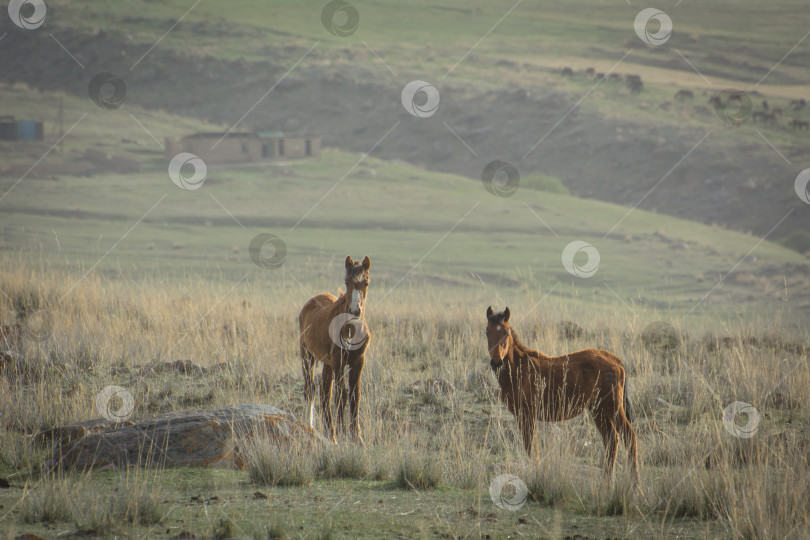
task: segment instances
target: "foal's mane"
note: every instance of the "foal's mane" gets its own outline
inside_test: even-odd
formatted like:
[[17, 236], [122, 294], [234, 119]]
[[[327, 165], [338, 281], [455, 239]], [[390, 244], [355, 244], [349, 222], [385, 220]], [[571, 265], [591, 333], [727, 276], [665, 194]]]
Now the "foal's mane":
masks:
[[515, 355], [520, 358], [527, 357], [536, 357], [537, 351], [532, 350], [523, 343], [518, 336], [515, 331], [510, 328], [510, 331]]
[[[513, 355], [519, 359], [526, 358], [535, 360], [548, 359], [549, 357], [538, 351], [530, 348], [522, 342], [515, 331], [510, 326], [509, 331], [512, 339], [513, 349]], [[490, 322], [496, 324], [500, 324], [504, 322], [504, 313], [497, 313], [488, 318]]]
[[530, 348], [527, 346], [520, 340], [515, 331], [510, 328], [510, 329], [515, 357], [520, 358], [527, 358], [535, 360], [547, 359], [550, 358], [538, 351]]
[[349, 298], [341, 289], [337, 289], [339, 294], [337, 299], [331, 304], [332, 313], [336, 313], [342, 311], [346, 311]]

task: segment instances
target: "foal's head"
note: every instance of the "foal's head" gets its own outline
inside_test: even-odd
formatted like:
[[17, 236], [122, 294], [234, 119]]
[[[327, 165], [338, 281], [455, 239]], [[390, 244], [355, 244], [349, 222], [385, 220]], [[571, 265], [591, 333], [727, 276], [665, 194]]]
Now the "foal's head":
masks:
[[349, 303], [348, 312], [355, 316], [363, 316], [366, 297], [367, 289], [369, 282], [370, 259], [367, 255], [362, 262], [352, 260], [351, 256], [347, 256], [345, 261], [346, 273], [345, 277], [346, 291], [346, 295], [349, 299]]
[[502, 313], [493, 312], [491, 305], [487, 310], [487, 320], [486, 333], [490, 358], [490, 365], [495, 370], [500, 369], [503, 365], [509, 350], [513, 346], [513, 341], [509, 324], [510, 312], [507, 306]]

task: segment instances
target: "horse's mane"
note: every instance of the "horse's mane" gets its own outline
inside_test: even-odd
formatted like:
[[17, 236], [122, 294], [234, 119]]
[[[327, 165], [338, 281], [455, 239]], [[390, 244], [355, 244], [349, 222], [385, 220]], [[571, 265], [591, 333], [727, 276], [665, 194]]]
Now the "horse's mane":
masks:
[[519, 338], [515, 331], [510, 329], [513, 345], [517, 356], [521, 357], [530, 356], [530, 353], [533, 352], [529, 347], [525, 346]]
[[347, 306], [349, 298], [345, 294], [342, 290], [338, 289], [340, 295], [335, 301], [333, 305], [333, 309], [345, 310]]
[[513, 345], [513, 347], [517, 357], [522, 358], [526, 357], [538, 360], [542, 358], [547, 359], [548, 357], [536, 350], [530, 348], [522, 343], [515, 331], [510, 329]]

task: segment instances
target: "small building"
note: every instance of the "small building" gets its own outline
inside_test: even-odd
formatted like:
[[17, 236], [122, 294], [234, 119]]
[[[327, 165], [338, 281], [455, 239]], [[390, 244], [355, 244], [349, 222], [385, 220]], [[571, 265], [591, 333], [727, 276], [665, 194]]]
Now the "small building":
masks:
[[0, 116], [0, 140], [43, 140], [44, 134], [43, 123], [29, 120], [17, 120], [12, 116]]
[[179, 142], [169, 137], [166, 141], [166, 155], [170, 158], [180, 152], [187, 152], [197, 155], [207, 163], [238, 163], [290, 158], [301, 158], [320, 155], [321, 137], [299, 136], [287, 136], [280, 132], [202, 132], [183, 137]]

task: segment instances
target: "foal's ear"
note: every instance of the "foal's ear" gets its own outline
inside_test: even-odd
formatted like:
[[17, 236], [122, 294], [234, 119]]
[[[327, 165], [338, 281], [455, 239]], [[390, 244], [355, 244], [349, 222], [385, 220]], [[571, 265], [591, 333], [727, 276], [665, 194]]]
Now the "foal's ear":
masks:
[[487, 314], [487, 319], [491, 318], [493, 315], [493, 311], [491, 307], [492, 306], [488, 306], [486, 314]]
[[353, 267], [354, 263], [350, 255], [348, 255], [345, 261], [345, 266], [347, 270], [348, 270]]
[[505, 307], [505, 309], [503, 313], [503, 320], [504, 322], [508, 322], [510, 317], [510, 311], [508, 307]]
[[362, 267], [363, 267], [365, 271], [369, 271], [370, 267], [370, 258], [367, 256], [366, 255], [362, 263]]

